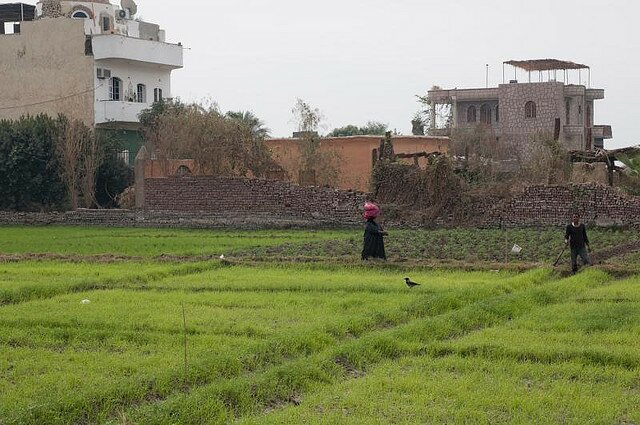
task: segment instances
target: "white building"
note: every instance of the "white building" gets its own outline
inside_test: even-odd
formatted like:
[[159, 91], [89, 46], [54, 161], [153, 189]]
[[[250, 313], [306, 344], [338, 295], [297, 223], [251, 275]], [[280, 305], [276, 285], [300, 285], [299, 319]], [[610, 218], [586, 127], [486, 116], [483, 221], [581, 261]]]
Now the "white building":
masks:
[[171, 97], [171, 71], [183, 68], [183, 49], [181, 45], [166, 42], [165, 33], [158, 25], [136, 19], [137, 7], [132, 0], [124, 0], [117, 6], [106, 0], [81, 1], [41, 0], [35, 6], [22, 3], [0, 4], [0, 81], [0, 118], [17, 118], [23, 115], [45, 113], [54, 116], [60, 113], [83, 121], [88, 125], [112, 130], [125, 141], [132, 160], [141, 143], [138, 114], [155, 101]]

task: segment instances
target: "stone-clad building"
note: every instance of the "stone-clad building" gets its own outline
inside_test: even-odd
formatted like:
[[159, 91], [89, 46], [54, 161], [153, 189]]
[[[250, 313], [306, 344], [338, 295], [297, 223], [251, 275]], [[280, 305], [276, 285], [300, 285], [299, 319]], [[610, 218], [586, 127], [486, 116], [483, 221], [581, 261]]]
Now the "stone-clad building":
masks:
[[0, 119], [16, 119], [24, 115], [47, 114], [54, 117], [60, 114], [83, 121], [88, 126], [104, 129], [124, 141], [125, 149], [123, 155], [131, 164], [142, 142], [139, 132], [139, 113], [157, 100], [171, 96], [171, 72], [183, 67], [183, 46], [165, 41], [165, 32], [158, 25], [137, 19], [137, 5], [131, 0], [122, 0], [118, 7], [107, 0], [72, 1], [68, 0], [42, 0], [33, 5], [22, 3], [0, 4]]
[[[498, 139], [524, 148], [536, 133], [543, 133], [551, 135], [569, 150], [592, 150], [596, 148], [603, 148], [604, 140], [612, 137], [611, 126], [594, 125], [594, 101], [604, 99], [604, 89], [596, 89], [580, 84], [576, 85], [567, 83], [571, 78], [571, 73], [578, 73], [580, 83], [582, 79], [582, 69], [590, 77], [589, 66], [563, 61], [546, 59], [542, 60], [512, 61], [504, 63], [518, 69], [525, 70], [527, 74], [527, 82], [520, 82], [516, 79], [493, 88], [434, 90], [428, 92], [427, 99], [430, 105], [431, 115], [429, 134], [442, 135], [453, 129], [473, 128], [479, 125], [486, 125]], [[437, 128], [436, 106], [443, 104], [450, 105], [450, 119], [445, 128]], [[561, 81], [557, 81], [559, 77], [563, 77]]]

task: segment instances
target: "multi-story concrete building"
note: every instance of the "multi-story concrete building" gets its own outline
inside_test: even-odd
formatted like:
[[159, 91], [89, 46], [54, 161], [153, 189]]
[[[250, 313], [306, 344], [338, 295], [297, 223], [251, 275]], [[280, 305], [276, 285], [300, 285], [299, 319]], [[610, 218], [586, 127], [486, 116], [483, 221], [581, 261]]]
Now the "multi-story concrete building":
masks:
[[[431, 116], [429, 133], [433, 135], [446, 135], [452, 129], [471, 129], [482, 124], [492, 131], [497, 139], [523, 147], [530, 143], [534, 135], [543, 133], [551, 135], [569, 150], [591, 150], [604, 147], [604, 140], [612, 137], [611, 127], [604, 125], [594, 125], [594, 100], [604, 99], [604, 90], [591, 88], [589, 67], [571, 62], [545, 59], [546, 60], [511, 61], [504, 64], [513, 66], [516, 71], [515, 79], [492, 88], [433, 90], [428, 92], [427, 99], [430, 105]], [[450, 109], [449, 118], [443, 128], [438, 128], [437, 105], [447, 105]], [[517, 77], [517, 69], [525, 70], [527, 82], [518, 82]], [[579, 84], [568, 84], [572, 73], [577, 73]], [[590, 82], [586, 85], [582, 84], [582, 69]], [[563, 80], [557, 81], [559, 73]], [[533, 83], [532, 78], [539, 80]]]
[[83, 121], [87, 125], [110, 130], [125, 142], [126, 154], [131, 162], [141, 144], [138, 114], [159, 99], [171, 97], [171, 72], [183, 67], [183, 49], [181, 45], [165, 42], [165, 33], [158, 25], [136, 19], [137, 7], [132, 0], [123, 0], [119, 7], [107, 0], [79, 1], [55, 0], [43, 0], [34, 5], [16, 3], [0, 5], [0, 110], [0, 118], [18, 118], [23, 115], [44, 113], [53, 116], [60, 114]]

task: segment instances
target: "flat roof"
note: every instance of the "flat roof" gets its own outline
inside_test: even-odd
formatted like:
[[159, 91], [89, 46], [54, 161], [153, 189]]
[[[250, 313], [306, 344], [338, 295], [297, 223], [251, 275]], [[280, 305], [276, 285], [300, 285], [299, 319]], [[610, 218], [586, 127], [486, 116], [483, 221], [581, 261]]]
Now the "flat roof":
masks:
[[536, 59], [532, 60], [510, 60], [503, 63], [528, 71], [546, 71], [557, 70], [580, 69], [588, 69], [589, 66], [582, 64], [554, 59]]

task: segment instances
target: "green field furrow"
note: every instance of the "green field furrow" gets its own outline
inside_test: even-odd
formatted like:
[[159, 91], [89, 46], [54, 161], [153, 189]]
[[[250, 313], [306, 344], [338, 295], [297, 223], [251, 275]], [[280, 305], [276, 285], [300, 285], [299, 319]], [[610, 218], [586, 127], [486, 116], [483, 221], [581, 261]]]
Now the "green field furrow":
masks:
[[[629, 425], [637, 423], [640, 381], [640, 277], [631, 276], [639, 269], [630, 255], [566, 278], [550, 269], [536, 267], [558, 254], [559, 229], [495, 230], [438, 230], [394, 231], [387, 240], [391, 262], [359, 262], [360, 231], [223, 231], [0, 227], [0, 424], [240, 424], [501, 423], [613, 423]], [[597, 250], [637, 239], [635, 231], [592, 230]], [[433, 264], [488, 271], [434, 270]], [[405, 275], [423, 285], [411, 290], [403, 282]], [[509, 254], [513, 242], [525, 248], [522, 255]]]
[[[336, 364], [343, 362], [350, 367], [365, 369], [373, 367], [380, 361], [420, 351], [422, 342], [412, 337], [398, 338], [398, 334], [405, 335], [416, 328], [430, 327], [432, 322], [438, 324], [434, 327], [439, 329], [443, 322], [463, 332], [467, 323], [452, 321], [451, 317], [475, 304], [483, 303], [483, 297], [475, 299], [467, 299], [464, 307], [458, 306], [454, 309], [438, 310], [432, 315], [425, 314], [425, 318], [421, 319], [415, 317], [411, 321], [364, 334], [352, 340], [345, 340], [316, 356], [306, 357], [285, 366], [276, 365], [259, 375], [238, 379], [225, 383], [217, 382], [195, 390], [189, 395], [181, 394], [169, 400], [143, 407], [126, 415], [134, 418], [134, 422], [153, 423], [161, 423], [173, 420], [173, 417], [190, 418], [188, 423], [201, 423], [210, 420], [207, 416], [201, 416], [189, 409], [184, 411], [183, 406], [192, 406], [196, 403], [192, 398], [207, 405], [202, 412], [212, 412], [223, 417], [241, 416], [253, 412], [265, 404], [274, 403], [274, 399], [286, 399], [294, 394], [305, 392], [309, 387], [327, 381], [334, 382], [344, 378], [345, 370], [341, 367], [336, 368]], [[492, 294], [485, 294], [501, 300], [504, 293], [514, 297], [548, 281], [549, 273], [541, 270], [512, 278], [496, 285]], [[256, 382], [262, 382], [266, 389], [259, 390], [264, 397], [253, 397], [249, 404], [243, 399], [228, 401], [227, 391], [240, 391], [246, 393], [256, 389]], [[304, 364], [315, 371], [310, 377], [294, 375], [300, 371], [300, 364]], [[476, 323], [471, 327], [474, 329], [483, 323]], [[243, 384], [245, 390], [239, 390]], [[220, 410], [219, 406], [227, 406]]]
[[[528, 281], [520, 276], [511, 277], [482, 272], [470, 278], [463, 273], [440, 273], [416, 275], [425, 282], [425, 292], [409, 291], [401, 285], [386, 283], [397, 289], [390, 293], [353, 293], [332, 288], [334, 277], [319, 275], [315, 270], [302, 267], [297, 269], [281, 268], [265, 271], [281, 278], [286, 289], [290, 284], [286, 279], [293, 275], [305, 284], [335, 290], [326, 292], [282, 291], [265, 296], [260, 292], [253, 293], [227, 291], [215, 292], [134, 292], [122, 290], [82, 293], [25, 303], [0, 309], [0, 326], [10, 331], [2, 340], [19, 347], [34, 345], [22, 329], [13, 327], [17, 322], [25, 321], [32, 330], [37, 323], [51, 331], [38, 333], [40, 339], [35, 345], [83, 352], [94, 350], [110, 353], [130, 347], [122, 354], [135, 356], [143, 351], [174, 358], [174, 366], [154, 378], [163, 385], [148, 387], [149, 376], [138, 383], [139, 399], [144, 400], [151, 394], [166, 396], [166, 384], [179, 381], [182, 371], [180, 360], [181, 324], [180, 307], [184, 303], [187, 312], [191, 362], [189, 381], [198, 383], [212, 382], [220, 376], [233, 375], [280, 363], [289, 358], [309, 355], [336, 345], [340, 339], [350, 339], [372, 330], [389, 328], [410, 320], [417, 310], [424, 310], [421, 314], [439, 314], [485, 296], [516, 289]], [[246, 277], [256, 273], [256, 268], [225, 268], [192, 276], [172, 277], [166, 280], [204, 278], [213, 286], [219, 284], [226, 287], [229, 275]], [[219, 355], [215, 355], [207, 338], [220, 333], [226, 336], [238, 335], [251, 339], [251, 343], [239, 349], [226, 345]], [[353, 286], [361, 285], [361, 279], [376, 281], [380, 279], [381, 272], [342, 271], [341, 280]], [[111, 386], [105, 386], [104, 393], [93, 405], [100, 406], [90, 417], [96, 419], [112, 410], [112, 405], [99, 400], [106, 399], [117, 404], [117, 396], [110, 396]], [[60, 409], [66, 417], [77, 418], [82, 409], [74, 416], [68, 404], [37, 415], [38, 421]], [[142, 337], [138, 344], [125, 344], [139, 333]], [[535, 272], [536, 279], [548, 279], [548, 272]], [[33, 421], [31, 416], [16, 416], [16, 421]], [[79, 304], [83, 296], [92, 301], [89, 305]], [[34, 415], [38, 409], [28, 409], [29, 415]], [[389, 281], [394, 275], [382, 273]], [[246, 307], [236, 312], [238, 303]], [[99, 367], [94, 374], [106, 373]], [[73, 372], [65, 369], [63, 373], [68, 376]], [[183, 285], [176, 283], [174, 287], [184, 289]], [[136, 365], [136, 370], [143, 370], [142, 365]]]
[[419, 423], [538, 424], [631, 424], [640, 422], [640, 391], [637, 371], [567, 362], [542, 365], [505, 359], [500, 361], [478, 358], [461, 358], [454, 355], [436, 359], [424, 356], [402, 358], [392, 361], [386, 361], [362, 378], [321, 386], [297, 407], [290, 403], [277, 410], [266, 409], [261, 413], [241, 419], [237, 424], [415, 424]]
[[286, 243], [298, 244], [316, 240], [339, 240], [355, 232], [346, 231], [324, 231], [268, 230], [247, 232], [237, 231], [209, 231], [169, 229], [99, 228], [75, 227], [0, 227], [0, 253], [9, 254], [49, 253], [75, 256], [92, 255], [121, 255], [147, 257], [166, 255], [189, 256], [216, 255], [227, 254], [241, 250], [265, 246], [274, 246]]

